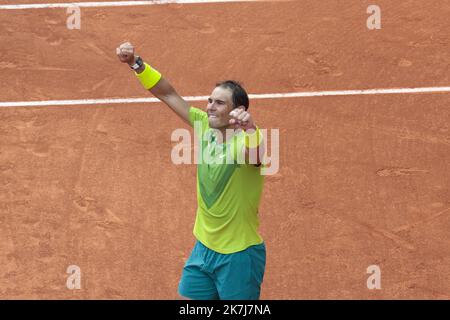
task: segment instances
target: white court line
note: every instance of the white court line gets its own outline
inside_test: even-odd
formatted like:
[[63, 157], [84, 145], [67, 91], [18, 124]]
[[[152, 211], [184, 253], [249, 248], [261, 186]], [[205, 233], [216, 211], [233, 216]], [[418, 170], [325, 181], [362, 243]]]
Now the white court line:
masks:
[[[450, 93], [450, 87], [423, 87], [421, 88], [402, 88], [380, 89], [354, 90], [321, 91], [313, 92], [272, 93], [268, 94], [249, 94], [249, 99], [273, 99], [296, 98], [334, 96], [346, 96], [369, 95], [392, 94], [430, 93]], [[69, 100], [30, 101], [14, 102], [0, 102], [0, 107], [28, 107], [51, 106], [82, 105], [109, 104], [151, 103], [161, 102], [156, 98], [113, 98], [109, 99], [91, 99]], [[188, 101], [206, 101], [210, 96], [188, 96], [183, 98]]]
[[49, 8], [67, 8], [76, 6], [81, 8], [84, 7], [110, 7], [133, 6], [147, 6], [151, 5], [174, 4], [189, 4], [212, 3], [242, 2], [261, 2], [265, 0], [152, 0], [154, 1], [149, 0], [147, 1], [121, 1], [99, 2], [80, 2], [64, 3], [42, 4], [28, 4], [6, 5], [0, 5], [0, 10], [42, 9]]

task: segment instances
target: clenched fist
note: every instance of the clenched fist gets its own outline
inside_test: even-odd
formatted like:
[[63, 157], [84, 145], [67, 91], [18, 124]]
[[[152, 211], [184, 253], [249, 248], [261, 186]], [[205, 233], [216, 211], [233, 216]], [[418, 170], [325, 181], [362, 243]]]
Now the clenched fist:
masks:
[[134, 46], [129, 42], [126, 42], [122, 44], [116, 49], [116, 53], [120, 61], [124, 63], [128, 63], [130, 66], [134, 64], [136, 59]]
[[245, 131], [249, 129], [255, 129], [256, 127], [253, 120], [251, 114], [246, 111], [240, 108], [236, 109], [232, 110], [229, 114], [231, 118], [229, 121], [229, 124], [234, 125], [235, 130], [236, 129], [242, 129]]

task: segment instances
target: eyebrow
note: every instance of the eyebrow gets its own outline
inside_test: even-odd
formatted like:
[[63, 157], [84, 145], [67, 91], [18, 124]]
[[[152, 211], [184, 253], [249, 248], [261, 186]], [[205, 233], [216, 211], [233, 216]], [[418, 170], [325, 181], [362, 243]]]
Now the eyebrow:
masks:
[[226, 101], [219, 99], [214, 99], [211, 97], [209, 97], [208, 100], [211, 100], [209, 99], [214, 100], [220, 102], [226, 103]]

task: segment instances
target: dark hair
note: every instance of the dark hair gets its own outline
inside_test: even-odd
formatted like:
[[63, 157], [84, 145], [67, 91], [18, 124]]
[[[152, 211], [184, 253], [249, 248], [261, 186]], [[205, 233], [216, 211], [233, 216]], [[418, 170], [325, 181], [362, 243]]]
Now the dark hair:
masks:
[[249, 100], [248, 95], [246, 91], [241, 85], [239, 82], [232, 80], [228, 80], [216, 83], [216, 87], [218, 87], [227, 88], [231, 90], [232, 94], [233, 109], [238, 107], [240, 106], [244, 106], [246, 111], [248, 109], [249, 105]]

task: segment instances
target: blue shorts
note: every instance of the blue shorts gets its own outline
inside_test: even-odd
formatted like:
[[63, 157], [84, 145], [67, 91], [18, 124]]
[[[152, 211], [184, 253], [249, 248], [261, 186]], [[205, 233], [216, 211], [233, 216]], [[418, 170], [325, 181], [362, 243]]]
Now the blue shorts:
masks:
[[196, 300], [212, 300], [216, 299], [229, 300], [258, 300], [260, 295], [260, 290], [264, 275], [266, 258], [266, 249], [264, 243], [257, 245], [251, 246], [242, 251], [230, 254], [222, 254], [208, 248], [197, 240], [191, 254], [184, 267], [178, 290], [179, 294], [184, 297]]

